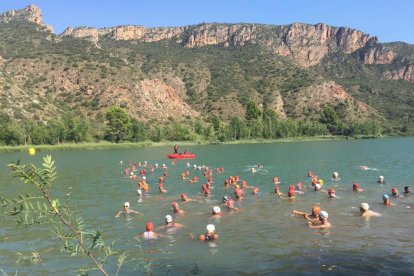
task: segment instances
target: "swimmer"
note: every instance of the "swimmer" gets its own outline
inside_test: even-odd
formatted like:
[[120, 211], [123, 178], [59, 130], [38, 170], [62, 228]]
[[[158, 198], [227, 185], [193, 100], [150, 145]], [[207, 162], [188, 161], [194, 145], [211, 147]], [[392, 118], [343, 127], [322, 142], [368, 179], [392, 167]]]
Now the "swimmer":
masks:
[[281, 191], [280, 193], [280, 189], [279, 185], [276, 185], [274, 190], [276, 195], [280, 197], [284, 196], [284, 195]]
[[333, 175], [333, 180], [337, 181], [340, 180], [338, 172], [334, 172]]
[[362, 170], [369, 170], [369, 167], [364, 165], [358, 167]]
[[378, 181], [377, 179], [377, 183], [381, 184], [385, 184], [384, 176], [379, 176]]
[[303, 186], [302, 182], [298, 182], [297, 184], [297, 188], [299, 191], [303, 190]]
[[223, 204], [227, 205], [227, 202], [231, 199], [229, 195], [225, 195], [223, 198]]
[[181, 193], [180, 195], [183, 202], [188, 202], [193, 200], [189, 198], [185, 193]]
[[219, 236], [215, 232], [215, 226], [212, 224], [208, 224], [206, 227], [206, 231], [208, 231], [204, 234], [200, 234], [199, 236], [199, 240], [208, 241], [212, 241], [217, 240]]
[[135, 238], [139, 238], [140, 237], [144, 239], [149, 240], [156, 239], [163, 236], [153, 231], [153, 223], [151, 222], [147, 222], [146, 225], [146, 231], [144, 232], [140, 235], [135, 237]]
[[362, 217], [372, 217], [370, 216], [378, 217], [382, 215], [376, 212], [374, 212], [370, 210], [369, 209], [369, 205], [366, 203], [361, 203], [360, 207], [360, 213]]
[[129, 202], [125, 202], [123, 205], [123, 210], [119, 211], [115, 216], [116, 217], [120, 217], [121, 214], [129, 214], [133, 213], [134, 214], [138, 214], [143, 215], [143, 214], [137, 211], [130, 209], [129, 210], [130, 204]]
[[274, 177], [273, 179], [273, 183], [275, 184], [279, 184], [282, 182], [280, 182], [278, 177]]
[[328, 213], [325, 211], [321, 211], [319, 215], [319, 219], [320, 223], [317, 224], [313, 222], [309, 221], [308, 220], [307, 224], [309, 228], [319, 229], [328, 228], [332, 226], [328, 220]]
[[180, 209], [180, 208], [177, 202], [173, 202], [171, 206], [172, 206], [174, 213], [179, 214], [184, 214], [184, 210]]
[[383, 204], [386, 206], [396, 205], [392, 203], [391, 203], [390, 199], [388, 195], [389, 194], [384, 194], [382, 198], [383, 198]]
[[221, 212], [221, 208], [218, 206], [214, 206], [212, 209], [211, 215], [212, 214], [210, 218], [218, 218], [222, 216], [224, 214]]
[[160, 230], [164, 229], [165, 231], [169, 231], [175, 229], [181, 228], [184, 227], [183, 225], [179, 223], [173, 222], [173, 219], [171, 215], [166, 215], [165, 218], [165, 225], [163, 226], [161, 226], [156, 230]]
[[391, 194], [392, 194], [394, 198], [398, 198], [399, 197], [399, 193], [396, 187], [393, 187], [391, 190]]
[[292, 211], [292, 214], [296, 215], [300, 215], [304, 217], [307, 221], [312, 221], [317, 222], [319, 219], [319, 215], [320, 211], [321, 211], [319, 206], [314, 206], [312, 209], [311, 214], [306, 213], [295, 210]]
[[234, 191], [235, 193], [235, 195], [238, 200], [240, 200], [244, 197], [244, 193], [243, 190], [238, 187], [238, 185], [236, 185], [236, 187]]
[[238, 211], [238, 208], [234, 207], [235, 202], [234, 201], [234, 200], [230, 198], [226, 204], [228, 208], [229, 211]]
[[361, 189], [358, 183], [354, 183], [353, 186], [353, 191], [356, 192], [363, 192], [363, 189]]
[[406, 196], [411, 195], [411, 190], [409, 186], [405, 186], [404, 189], [404, 195]]
[[258, 195], [260, 190], [259, 189], [258, 187], [253, 187], [252, 191], [252, 195]]
[[251, 173], [256, 173], [258, 171], [254, 168], [251, 168]]
[[168, 193], [168, 192], [164, 187], [164, 183], [160, 182], [162, 183], [159, 183], [159, 189], [160, 193]]
[[335, 189], [334, 188], [330, 188], [328, 191], [328, 194], [329, 198], [336, 198], [335, 191]]

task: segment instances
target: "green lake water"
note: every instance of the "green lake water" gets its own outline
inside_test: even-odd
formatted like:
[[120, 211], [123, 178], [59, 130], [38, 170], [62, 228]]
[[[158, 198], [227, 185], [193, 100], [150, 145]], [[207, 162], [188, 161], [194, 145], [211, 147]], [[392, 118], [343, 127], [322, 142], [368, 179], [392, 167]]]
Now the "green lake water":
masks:
[[[104, 234], [105, 241], [114, 243], [119, 250], [127, 250], [131, 257], [144, 256], [155, 275], [182, 275], [197, 270], [201, 275], [266, 274], [281, 272], [298, 272], [311, 274], [325, 272], [348, 274], [414, 273], [414, 208], [408, 208], [414, 203], [412, 197], [391, 198], [397, 206], [386, 207], [381, 204], [381, 197], [395, 186], [402, 192], [404, 186], [409, 185], [414, 189], [414, 138], [394, 138], [392, 139], [327, 141], [257, 144], [188, 146], [187, 150], [198, 154], [195, 160], [179, 160], [175, 166], [165, 156], [173, 149], [164, 147], [137, 149], [51, 152], [58, 170], [58, 178], [54, 188], [55, 194], [62, 195], [68, 186], [72, 187], [72, 201], [77, 205], [79, 213], [92, 229], [99, 228]], [[45, 225], [35, 225], [28, 228], [16, 226], [14, 218], [2, 215], [0, 231], [0, 268], [11, 274], [17, 271], [19, 275], [72, 275], [85, 262], [85, 258], [71, 257], [60, 251], [60, 245], [50, 228]], [[137, 184], [121, 173], [120, 160], [126, 166], [130, 160], [169, 166], [165, 184], [168, 194], [159, 194], [157, 180], [163, 173], [161, 167], [146, 177], [151, 188], [149, 195], [139, 199], [136, 192]], [[38, 152], [34, 158], [25, 153], [5, 153], [0, 155], [0, 194], [10, 196], [32, 190], [12, 177], [7, 165], [10, 161], [31, 162], [39, 164], [45, 152]], [[248, 194], [244, 200], [235, 204], [241, 210], [230, 213], [221, 204], [222, 197], [227, 194], [234, 195], [230, 189], [224, 189], [223, 181], [231, 175], [238, 175], [250, 185], [258, 186], [261, 191], [258, 197]], [[153, 221], [156, 227], [162, 225], [166, 214], [173, 214], [174, 220], [186, 226], [156, 241], [140, 243], [132, 237], [144, 231], [146, 221]], [[323, 231], [307, 227], [303, 218], [291, 216], [291, 210], [309, 211], [314, 204], [320, 204], [322, 209], [328, 212], [332, 228]], [[280, 177], [282, 191], [287, 193], [287, 187], [300, 181], [307, 187], [303, 195], [297, 195], [294, 203], [274, 196], [273, 176]], [[193, 168], [193, 164], [226, 169], [223, 174], [213, 174], [214, 182], [211, 197], [206, 198], [200, 193], [204, 178], [201, 172]], [[329, 199], [327, 195], [310, 190], [310, 178], [306, 177], [309, 170], [324, 180], [326, 188], [334, 187], [339, 198]], [[42, 264], [28, 265], [16, 264], [16, 251], [28, 251], [29, 244], [38, 250], [43, 260]], [[189, 233], [201, 234], [209, 223], [215, 224], [220, 239], [214, 243], [202, 242], [190, 238]], [[181, 205], [186, 214], [177, 217], [172, 213], [171, 202], [180, 200], [181, 191], [198, 200]], [[382, 213], [382, 217], [365, 220], [358, 215], [360, 202], [368, 202], [372, 210]], [[129, 201], [132, 209], [143, 212], [145, 216], [135, 215], [128, 218], [114, 218], [125, 201]], [[180, 174], [187, 169], [187, 162], [191, 163], [190, 176], [199, 176], [199, 183], [189, 184], [180, 179]], [[139, 275], [143, 273], [135, 262], [122, 266], [121, 275]], [[210, 218], [211, 207], [215, 205], [221, 205], [224, 215], [219, 219]], [[106, 268], [112, 275], [116, 269], [116, 261], [111, 259]], [[351, 186], [357, 181], [365, 192], [354, 193]], [[379, 174], [385, 176], [386, 185], [376, 184]], [[330, 179], [335, 170], [342, 180], [336, 182]], [[258, 164], [265, 166], [254, 174], [250, 170]], [[361, 165], [369, 166], [371, 170], [360, 170]]]

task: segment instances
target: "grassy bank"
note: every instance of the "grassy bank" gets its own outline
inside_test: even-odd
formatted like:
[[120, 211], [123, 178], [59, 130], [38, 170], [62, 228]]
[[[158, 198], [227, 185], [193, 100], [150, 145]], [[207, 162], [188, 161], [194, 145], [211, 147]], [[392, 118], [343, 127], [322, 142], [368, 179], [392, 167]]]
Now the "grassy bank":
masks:
[[336, 140], [373, 138], [375, 137], [364, 137], [352, 138], [341, 136], [319, 136], [317, 137], [304, 137], [280, 139], [273, 139], [269, 140], [261, 139], [253, 139], [221, 142], [213, 141], [162, 141], [160, 142], [146, 141], [134, 143], [127, 142], [123, 143], [97, 142], [93, 143], [65, 143], [54, 145], [32, 145], [10, 146], [0, 146], [0, 153], [7, 152], [21, 152], [26, 151], [33, 146], [38, 151], [72, 150], [88, 150], [111, 149], [123, 149], [134, 148], [153, 147], [172, 146], [176, 144], [180, 145], [180, 147], [196, 145], [219, 144], [245, 144], [268, 143], [311, 141]]

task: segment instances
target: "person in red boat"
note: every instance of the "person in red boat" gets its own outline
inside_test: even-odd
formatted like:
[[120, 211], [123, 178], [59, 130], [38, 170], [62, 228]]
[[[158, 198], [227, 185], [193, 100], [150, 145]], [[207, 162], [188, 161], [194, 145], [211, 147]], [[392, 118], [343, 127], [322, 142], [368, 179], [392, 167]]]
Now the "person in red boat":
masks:
[[174, 154], [178, 154], [178, 149], [179, 149], [178, 145], [175, 145], [173, 149], [174, 149]]

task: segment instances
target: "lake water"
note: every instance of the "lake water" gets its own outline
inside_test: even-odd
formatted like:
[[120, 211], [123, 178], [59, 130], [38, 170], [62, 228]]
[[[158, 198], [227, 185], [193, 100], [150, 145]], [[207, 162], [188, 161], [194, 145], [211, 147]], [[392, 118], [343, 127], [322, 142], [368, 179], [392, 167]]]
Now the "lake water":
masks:
[[[154, 274], [164, 274], [180, 275], [198, 271], [201, 275], [234, 274], [269, 274], [279, 272], [298, 272], [310, 274], [325, 272], [348, 274], [414, 273], [414, 209], [406, 207], [414, 203], [412, 197], [392, 199], [396, 206], [386, 207], [381, 204], [381, 197], [395, 186], [402, 192], [405, 185], [414, 186], [414, 138], [327, 141], [257, 144], [189, 146], [188, 150], [197, 154], [197, 159], [179, 161], [175, 166], [165, 157], [171, 148], [151, 148], [120, 150], [71, 151], [50, 152], [57, 164], [58, 178], [54, 188], [56, 194], [63, 194], [67, 186], [73, 186], [72, 200], [78, 207], [78, 212], [92, 229], [99, 228], [104, 234], [105, 241], [114, 242], [119, 250], [127, 250], [130, 257], [144, 256]], [[2, 216], [0, 232], [0, 268], [11, 275], [17, 270], [19, 275], [73, 275], [75, 270], [84, 262], [82, 258], [73, 258], [60, 251], [59, 244], [50, 228], [44, 225], [37, 225], [27, 228], [15, 226], [14, 218]], [[130, 161], [146, 161], [152, 164], [166, 164], [169, 168], [165, 184], [168, 194], [159, 195], [157, 181], [164, 171], [160, 169], [146, 176], [151, 188], [150, 194], [139, 201], [136, 192], [137, 184], [121, 174], [120, 159], [126, 164]], [[334, 187], [339, 198], [329, 199], [327, 194], [315, 192], [308, 188], [292, 202], [275, 197], [272, 179], [275, 175], [282, 181], [281, 190], [287, 194], [287, 187], [300, 181], [309, 187], [311, 179], [306, 176], [309, 169], [325, 181], [324, 188]], [[18, 159], [39, 164], [45, 153], [40, 152], [34, 157], [21, 153], [0, 154], [1, 195], [15, 195], [20, 192], [31, 191], [29, 187], [12, 178], [6, 164]], [[224, 189], [223, 181], [231, 175], [238, 175], [250, 185], [258, 186], [261, 190], [259, 198], [248, 194], [244, 200], [236, 203], [240, 211], [229, 213], [221, 204], [222, 197], [227, 194], [234, 195], [230, 189]], [[132, 237], [144, 231], [146, 221], [152, 220], [156, 226], [162, 226], [166, 214], [172, 214], [174, 219], [186, 227], [154, 242], [139, 242]], [[187, 169], [186, 162], [198, 165], [206, 165], [212, 168], [224, 167], [226, 172], [218, 175], [214, 173], [214, 186], [211, 197], [207, 199], [200, 193], [203, 182], [202, 173], [190, 167], [190, 176], [200, 176], [198, 184], [189, 184], [180, 179], [180, 174]], [[294, 217], [290, 214], [294, 209], [309, 212], [314, 204], [320, 204], [322, 209], [328, 212], [332, 227], [328, 230], [309, 229], [302, 217]], [[42, 264], [28, 265], [16, 264], [16, 251], [27, 251], [30, 245], [37, 249], [43, 260]], [[208, 223], [214, 223], [220, 239], [214, 243], [202, 242], [190, 238], [189, 233], [199, 234], [204, 232]], [[170, 203], [180, 200], [181, 191], [200, 201], [180, 205], [186, 213], [181, 216], [173, 216]], [[114, 217], [125, 201], [129, 201], [132, 209], [144, 212], [144, 216], [136, 215], [128, 219]], [[382, 213], [382, 217], [365, 220], [358, 215], [360, 202], [368, 202], [372, 210]], [[136, 262], [124, 264], [120, 275], [132, 275], [143, 274]], [[218, 220], [209, 217], [213, 205], [221, 205], [224, 215]], [[359, 193], [352, 192], [353, 182], [358, 182], [365, 192]], [[112, 274], [116, 269], [116, 261], [111, 260], [105, 268]], [[341, 180], [337, 182], [330, 180], [334, 170], [339, 173]], [[384, 186], [376, 183], [379, 175], [383, 175], [387, 182]], [[253, 174], [249, 169], [261, 163], [264, 167]], [[372, 170], [360, 170], [361, 165], [369, 166]]]

